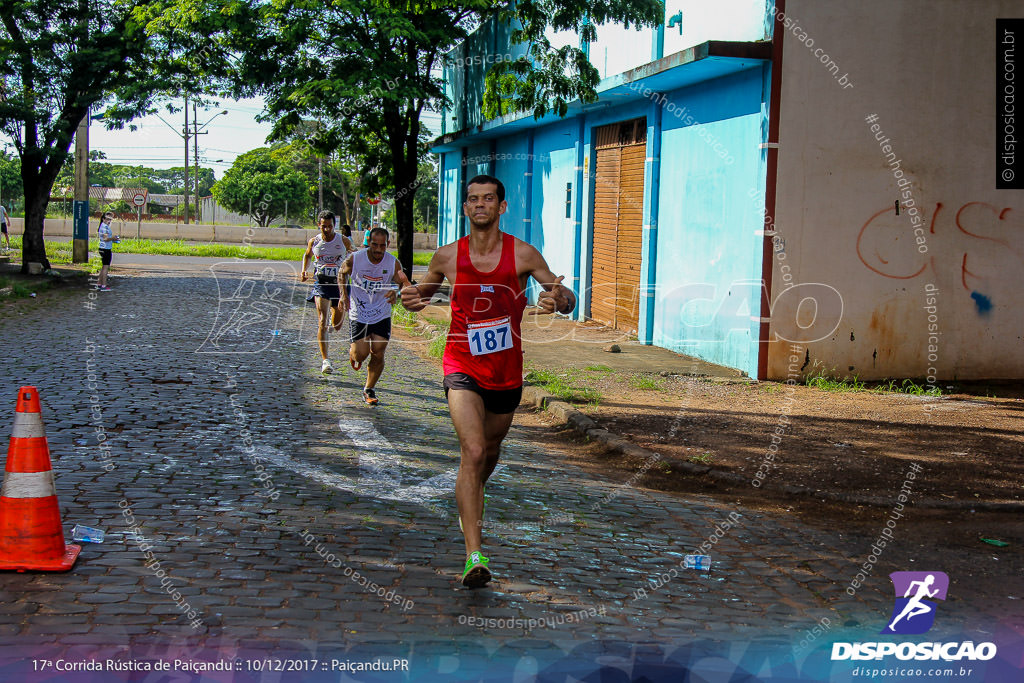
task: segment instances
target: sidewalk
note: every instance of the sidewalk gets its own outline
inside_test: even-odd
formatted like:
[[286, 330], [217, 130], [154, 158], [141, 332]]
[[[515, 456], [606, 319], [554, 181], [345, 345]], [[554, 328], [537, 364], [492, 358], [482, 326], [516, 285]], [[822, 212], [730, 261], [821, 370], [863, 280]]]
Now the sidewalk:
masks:
[[[694, 376], [716, 381], [749, 381], [740, 371], [700, 360], [694, 357], [676, 353], [661, 347], [639, 343], [633, 335], [593, 322], [578, 322], [562, 315], [531, 315], [535, 308], [528, 308], [522, 324], [525, 357], [527, 366], [542, 368], [555, 372], [598, 365], [607, 365], [617, 370]], [[448, 306], [431, 304], [418, 315], [428, 320], [449, 320]], [[607, 350], [613, 344], [620, 350], [614, 353]]]

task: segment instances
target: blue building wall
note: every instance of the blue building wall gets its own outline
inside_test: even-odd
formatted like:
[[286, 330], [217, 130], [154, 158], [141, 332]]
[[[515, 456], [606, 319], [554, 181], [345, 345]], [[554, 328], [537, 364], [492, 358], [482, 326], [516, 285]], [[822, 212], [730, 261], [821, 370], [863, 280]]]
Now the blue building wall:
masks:
[[[575, 152], [574, 146], [576, 130], [576, 120], [569, 119], [536, 130], [533, 148], [532, 232], [530, 241], [545, 257], [551, 270], [557, 275], [565, 275], [567, 281], [572, 279], [576, 255], [573, 249], [573, 217], [566, 219], [566, 184], [571, 183], [576, 193]], [[532, 282], [529, 294], [531, 302], [535, 301], [539, 288]]]
[[671, 93], [663, 115], [662, 147], [653, 342], [661, 346], [735, 368], [756, 377], [760, 310], [762, 240], [755, 232], [763, 225], [758, 203], [750, 200], [751, 194], [764, 192], [765, 156], [759, 146], [763, 139], [762, 92], [768, 69], [753, 69]]
[[439, 184], [439, 199], [440, 207], [438, 215], [439, 246], [455, 241], [458, 237], [461, 223], [463, 222], [461, 188], [462, 182], [461, 151], [456, 151], [441, 154], [442, 171]]
[[[441, 244], [457, 239], [465, 228], [461, 214], [462, 184], [476, 173], [493, 173], [506, 184], [508, 210], [502, 221], [502, 228], [539, 248], [554, 273], [579, 278], [574, 287], [579, 297], [578, 317], [588, 310], [593, 227], [592, 218], [594, 158], [591, 139], [595, 127], [643, 116], [649, 122], [647, 174], [654, 168], [659, 176], [645, 183], [645, 240], [643, 272], [651, 299], [641, 310], [639, 339], [756, 375], [761, 296], [761, 204], [750, 198], [763, 196], [765, 172], [765, 96], [769, 69], [766, 65], [663, 94], [664, 98], [640, 100], [470, 145], [464, 153], [444, 152], [446, 172], [442, 194], [447, 208], [441, 224]], [[448, 170], [451, 163], [462, 164], [462, 175]], [[566, 218], [566, 185], [573, 185]], [[537, 286], [531, 285], [530, 300], [536, 301]], [[651, 308], [650, 323], [643, 314]]]
[[502, 230], [526, 241], [530, 229], [527, 219], [531, 218], [528, 206], [530, 195], [528, 170], [529, 166], [527, 155], [528, 143], [527, 134], [519, 134], [497, 140], [495, 147], [495, 176], [501, 180], [506, 190], [507, 211], [500, 221]]

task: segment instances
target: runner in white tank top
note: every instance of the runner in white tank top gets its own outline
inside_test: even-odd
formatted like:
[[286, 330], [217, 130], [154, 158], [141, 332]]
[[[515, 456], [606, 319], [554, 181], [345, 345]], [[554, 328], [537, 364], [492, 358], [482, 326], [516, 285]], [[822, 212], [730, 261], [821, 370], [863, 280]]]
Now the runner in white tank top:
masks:
[[338, 272], [347, 252], [341, 236], [334, 231], [334, 214], [328, 211], [323, 211], [317, 216], [321, 233], [310, 239], [302, 260], [300, 280], [305, 282], [307, 278], [307, 267], [312, 257], [314, 272], [314, 282], [308, 300], [314, 301], [317, 308], [318, 318], [317, 338], [322, 359], [321, 371], [326, 375], [334, 371], [328, 358], [327, 341], [328, 316], [335, 330], [340, 329], [343, 321], [343, 309], [339, 306], [341, 299], [338, 282]]
[[351, 330], [350, 363], [355, 370], [359, 370], [366, 358], [370, 357], [363, 397], [367, 404], [376, 405], [378, 401], [375, 392], [375, 387], [383, 370], [385, 353], [391, 332], [391, 307], [397, 299], [397, 290], [411, 284], [397, 260], [387, 250], [389, 238], [386, 229], [377, 227], [370, 231], [370, 247], [351, 255], [346, 259], [341, 270], [347, 285], [342, 292], [344, 303], [348, 306]]

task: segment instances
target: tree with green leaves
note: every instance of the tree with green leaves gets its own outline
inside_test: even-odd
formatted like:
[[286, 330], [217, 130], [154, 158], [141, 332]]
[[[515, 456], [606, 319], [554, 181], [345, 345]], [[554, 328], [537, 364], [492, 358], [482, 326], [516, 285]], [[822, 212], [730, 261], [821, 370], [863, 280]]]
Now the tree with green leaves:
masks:
[[20, 163], [17, 157], [9, 154], [5, 151], [0, 151], [0, 203], [9, 208], [13, 200], [20, 199], [23, 195], [23, 191], [21, 179]]
[[56, 179], [68, 155], [76, 129], [91, 107], [106, 106], [104, 121], [111, 128], [120, 127], [144, 111], [172, 74], [178, 74], [184, 67], [170, 58], [174, 50], [163, 38], [146, 33], [146, 25], [165, 9], [166, 1], [117, 0], [9, 0], [0, 4], [0, 129], [12, 139], [21, 161], [21, 178], [25, 200], [25, 228], [23, 246], [23, 273], [31, 261], [49, 267], [42, 236], [45, 207]]
[[307, 127], [292, 137], [292, 142], [274, 147], [271, 153], [279, 160], [292, 166], [307, 177], [314, 193], [311, 199], [316, 206], [319, 201], [319, 186], [323, 189], [323, 208], [332, 211], [340, 218], [340, 222], [355, 225], [361, 214], [363, 207], [359, 197], [366, 194], [367, 175], [360, 175], [360, 164], [354, 155], [345, 149], [336, 150], [323, 157], [309, 142], [309, 138], [315, 138], [315, 128]]
[[555, 49], [548, 38], [548, 31], [575, 31], [583, 44], [597, 40], [596, 26], [608, 23], [621, 23], [627, 28], [634, 26], [655, 26], [663, 21], [665, 10], [663, 0], [556, 0], [521, 0], [510, 4], [501, 11], [500, 18], [512, 26], [511, 41], [525, 47], [525, 53], [512, 60], [497, 61], [487, 72], [482, 100], [484, 114], [488, 119], [516, 112], [532, 112], [536, 119], [551, 111], [561, 117], [566, 115], [569, 103], [575, 99], [589, 103], [597, 100], [596, 89], [600, 79], [599, 71], [589, 60], [585, 50], [570, 44]]
[[286, 215], [300, 215], [312, 207], [310, 180], [269, 148], [258, 148], [238, 156], [232, 166], [211, 189], [217, 203], [237, 213], [251, 214], [259, 226], [266, 227], [276, 218]]
[[483, 22], [495, 17], [521, 27], [516, 37], [529, 43], [529, 58], [512, 63], [512, 71], [488, 80], [487, 102], [500, 101], [497, 111], [532, 110], [537, 116], [550, 109], [564, 114], [568, 102], [576, 98], [593, 99], [596, 73], [579, 49], [554, 49], [544, 38], [546, 27], [572, 28], [585, 32], [588, 22], [617, 20], [632, 24], [654, 25], [663, 19], [661, 0], [518, 0], [471, 0], [422, 3], [387, 0], [323, 0], [269, 0], [256, 4], [232, 0], [179, 0], [179, 11], [166, 15], [161, 30], [211, 38], [220, 51], [231, 50], [237, 55], [224, 72], [235, 95], [264, 95], [268, 116], [274, 123], [272, 138], [284, 139], [311, 120], [318, 124], [308, 142], [323, 155], [344, 145], [360, 157], [370, 193], [394, 193], [398, 255], [403, 268], [411, 273], [415, 191], [420, 185], [419, 166], [428, 144], [419, 120], [424, 111], [440, 111], [446, 101], [439, 75], [444, 55]]

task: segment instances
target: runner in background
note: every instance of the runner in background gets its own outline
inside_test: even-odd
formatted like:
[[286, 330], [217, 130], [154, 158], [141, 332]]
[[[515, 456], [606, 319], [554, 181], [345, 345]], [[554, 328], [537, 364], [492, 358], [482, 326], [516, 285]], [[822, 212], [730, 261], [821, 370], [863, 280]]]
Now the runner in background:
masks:
[[344, 262], [341, 271], [345, 279], [343, 297], [348, 308], [351, 332], [350, 363], [355, 370], [360, 370], [364, 361], [369, 357], [366, 382], [363, 391], [363, 400], [370, 405], [378, 404], [375, 388], [385, 365], [385, 354], [391, 334], [391, 307], [396, 302], [398, 289], [411, 285], [396, 258], [387, 251], [389, 240], [388, 232], [379, 226], [369, 232], [369, 247], [349, 256]]
[[321, 372], [328, 375], [333, 372], [333, 367], [328, 357], [327, 334], [328, 318], [336, 331], [341, 328], [343, 320], [343, 313], [339, 306], [341, 298], [338, 285], [338, 269], [347, 252], [342, 236], [334, 231], [335, 217], [331, 211], [322, 211], [317, 218], [321, 233], [310, 240], [302, 259], [300, 281], [306, 282], [308, 264], [312, 258], [315, 280], [306, 301], [314, 301], [317, 309], [318, 319], [317, 338], [322, 359]]

